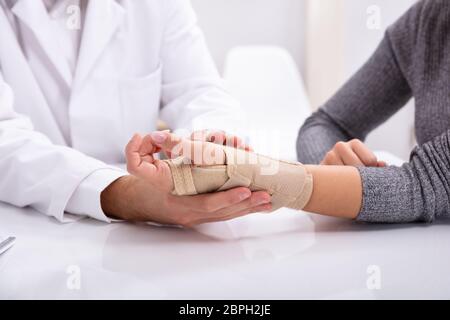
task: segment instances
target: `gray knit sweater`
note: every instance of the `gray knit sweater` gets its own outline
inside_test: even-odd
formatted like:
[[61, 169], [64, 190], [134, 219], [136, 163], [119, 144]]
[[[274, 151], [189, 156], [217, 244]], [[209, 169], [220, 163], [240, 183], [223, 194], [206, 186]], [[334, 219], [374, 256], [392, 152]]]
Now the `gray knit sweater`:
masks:
[[417, 140], [420, 145], [413, 150], [409, 162], [400, 167], [378, 168], [359, 168], [363, 185], [363, 204], [358, 220], [369, 222], [400, 223], [419, 221], [430, 222], [438, 218], [450, 218], [450, 37], [450, 0], [422, 0], [415, 5], [390, 28], [376, 51], [366, 64], [317, 112], [308, 119], [300, 131], [297, 145], [299, 162], [314, 164], [318, 163], [337, 141], [347, 141], [354, 138], [364, 140], [368, 133], [386, 120], [402, 107], [413, 97], [415, 101], [415, 125]]

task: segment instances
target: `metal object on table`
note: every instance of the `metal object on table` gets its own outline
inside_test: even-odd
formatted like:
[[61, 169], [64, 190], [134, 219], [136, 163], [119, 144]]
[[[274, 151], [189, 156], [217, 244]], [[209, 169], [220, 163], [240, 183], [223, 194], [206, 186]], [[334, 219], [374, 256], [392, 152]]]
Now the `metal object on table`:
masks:
[[14, 237], [8, 237], [8, 238], [0, 242], [0, 255], [4, 253], [11, 248], [14, 244], [16, 240], [16, 238]]

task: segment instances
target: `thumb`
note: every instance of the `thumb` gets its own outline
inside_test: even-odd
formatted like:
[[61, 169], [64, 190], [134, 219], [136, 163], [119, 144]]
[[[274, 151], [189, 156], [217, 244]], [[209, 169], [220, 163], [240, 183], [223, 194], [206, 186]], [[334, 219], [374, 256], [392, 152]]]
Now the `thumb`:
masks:
[[144, 139], [140, 135], [135, 134], [126, 147], [125, 154], [126, 152], [127, 168], [128, 172], [133, 175], [140, 177], [140, 178], [151, 179], [156, 171], [156, 167], [153, 163], [153, 159], [150, 155], [146, 157], [151, 157], [151, 159], [146, 159], [140, 154], [140, 150]]

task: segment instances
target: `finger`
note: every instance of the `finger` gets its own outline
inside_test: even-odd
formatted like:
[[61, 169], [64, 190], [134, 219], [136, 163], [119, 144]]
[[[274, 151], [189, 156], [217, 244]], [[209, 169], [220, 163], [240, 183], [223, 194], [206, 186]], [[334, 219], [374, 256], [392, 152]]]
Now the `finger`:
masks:
[[140, 147], [139, 150], [140, 155], [143, 156], [152, 155], [161, 151], [161, 150], [152, 139], [151, 135], [146, 135], [143, 139]]
[[342, 160], [340, 158], [334, 151], [331, 151], [327, 153], [324, 159], [321, 163], [321, 165], [330, 165], [343, 166], [344, 164]]
[[263, 204], [265, 205], [261, 205], [251, 208], [245, 209], [239, 212], [226, 216], [222, 218], [222, 221], [229, 220], [246, 215], [254, 213], [258, 213], [267, 212], [265, 213], [272, 211], [273, 207], [272, 204]]
[[174, 157], [181, 156], [191, 160], [193, 164], [200, 165], [210, 165], [225, 164], [225, 155], [222, 147], [212, 143], [190, 140], [181, 138], [168, 132], [153, 132], [151, 136], [156, 145], [166, 152], [168, 152]]
[[207, 141], [210, 142], [221, 145], [225, 145], [227, 141], [227, 137], [225, 132], [224, 131], [216, 130], [217, 131], [212, 131], [208, 134]]
[[139, 153], [139, 149], [142, 142], [142, 138], [139, 134], [135, 134], [132, 138], [127, 145], [125, 149], [125, 153], [127, 161], [128, 171], [130, 172], [135, 170], [139, 167], [141, 162], [141, 158]]
[[245, 145], [242, 139], [236, 136], [232, 135], [227, 135], [226, 138], [225, 145], [240, 149], [245, 149]]
[[201, 131], [196, 131], [191, 134], [190, 139], [194, 141], [208, 141], [208, 139], [210, 132], [209, 130], [199, 130]]
[[183, 207], [190, 212], [194, 212], [199, 214], [216, 212], [220, 210], [237, 204], [250, 198], [252, 195], [251, 191], [247, 188], [241, 188], [243, 187], [221, 192], [185, 197], [178, 197], [177, 202]]
[[[215, 212], [215, 216], [227, 216], [241, 212], [247, 211], [248, 210], [259, 206], [270, 205], [271, 201], [271, 196], [266, 192], [254, 192], [249, 199], [243, 201], [235, 205], [230, 206], [222, 209]], [[210, 213], [206, 212], [205, 215], [210, 215]]]
[[155, 159], [153, 154], [160, 152], [160, 148], [155, 145], [150, 136], [151, 135], [146, 135], [142, 140], [141, 144], [138, 151], [141, 158], [141, 162], [145, 162], [154, 163]]
[[387, 162], [383, 161], [378, 161], [377, 166], [378, 167], [383, 168], [388, 166]]
[[190, 159], [193, 158], [194, 145], [198, 143], [187, 139], [184, 139], [168, 132], [164, 132], [158, 131], [159, 132], [154, 132], [150, 134], [152, 140], [158, 148], [171, 155], [171, 157], [185, 156]]
[[209, 142], [220, 145], [224, 145], [238, 148], [239, 147], [243, 146], [242, 140], [236, 136], [232, 135], [227, 135], [225, 131], [219, 130], [203, 130], [194, 132], [191, 136], [191, 140], [196, 141], [200, 141]]
[[143, 139], [139, 134], [135, 134], [126, 147], [125, 151], [127, 162], [127, 168], [128, 172], [134, 175], [139, 177], [148, 179], [153, 177], [156, 168], [153, 164], [153, 161], [150, 162], [144, 161], [142, 159], [139, 151], [141, 147]]
[[335, 152], [341, 159], [344, 164], [344, 165], [351, 166], [364, 166], [363, 162], [359, 159], [357, 155], [353, 150], [349, 144], [344, 142], [340, 142], [336, 144], [335, 148]]
[[202, 131], [197, 131], [191, 134], [190, 140], [197, 141], [209, 142], [221, 145], [225, 145], [227, 140], [227, 136], [225, 132], [226, 131], [218, 130], [200, 130]]
[[377, 158], [375, 155], [362, 141], [358, 140], [351, 140], [350, 144], [353, 150], [357, 155], [360, 160], [362, 161], [365, 166], [374, 167], [376, 167], [378, 163]]
[[233, 213], [229, 215], [223, 217], [218, 221], [224, 221], [233, 219], [254, 213], [269, 212], [273, 209], [272, 204], [268, 203], [270, 204], [265, 204], [250, 208], [245, 209], [239, 212]]
[[235, 219], [248, 215], [261, 212], [266, 212], [272, 210], [272, 205], [268, 204], [264, 205], [261, 205], [256, 207], [244, 209], [244, 210], [228, 215], [224, 216], [197, 220], [191, 224], [190, 223], [190, 227], [197, 225], [208, 223], [221, 222]]
[[215, 144], [224, 145], [235, 148], [240, 149], [251, 152], [253, 152], [253, 149], [249, 146], [244, 143], [243, 139], [237, 136], [233, 135], [228, 135], [224, 132], [216, 132], [211, 134], [210, 133], [210, 137], [209, 141], [215, 143]]
[[252, 149], [244, 143], [242, 139], [234, 135], [225, 134], [227, 132], [220, 130], [212, 130], [214, 131], [206, 130], [194, 133], [191, 135], [191, 139], [197, 141], [205, 141], [214, 143], [220, 145], [224, 145], [245, 150], [248, 151], [252, 151]]
[[249, 152], [254, 152], [254, 150], [251, 146], [247, 145], [244, 145], [242, 149]]

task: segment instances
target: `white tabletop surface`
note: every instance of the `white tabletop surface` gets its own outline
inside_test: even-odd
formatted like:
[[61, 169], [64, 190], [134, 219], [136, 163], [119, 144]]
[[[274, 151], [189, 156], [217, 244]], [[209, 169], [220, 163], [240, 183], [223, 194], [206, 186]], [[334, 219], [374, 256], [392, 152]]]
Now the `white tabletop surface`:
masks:
[[17, 236], [16, 245], [0, 257], [0, 299], [54, 299], [104, 298], [125, 299], [135, 298], [164, 299], [304, 299], [352, 298], [367, 299], [417, 298], [450, 298], [450, 224], [446, 222], [430, 225], [385, 226], [381, 225], [368, 225], [285, 210], [269, 215], [256, 215], [225, 223], [205, 225], [194, 231], [124, 223], [106, 224], [87, 219], [69, 224], [61, 224], [30, 209], [18, 209], [0, 203], [0, 236]]

